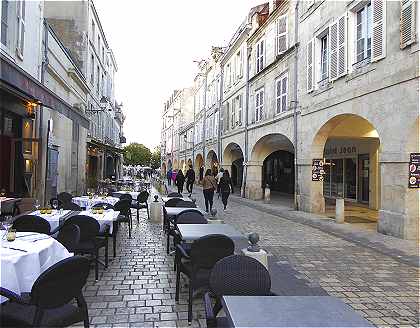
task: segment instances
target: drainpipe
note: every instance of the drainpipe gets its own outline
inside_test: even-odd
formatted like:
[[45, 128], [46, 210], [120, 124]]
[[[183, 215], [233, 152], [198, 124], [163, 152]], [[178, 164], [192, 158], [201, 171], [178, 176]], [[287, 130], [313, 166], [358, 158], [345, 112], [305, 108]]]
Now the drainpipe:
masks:
[[294, 105], [293, 107], [294, 129], [294, 147], [295, 153], [294, 158], [295, 170], [294, 168], [295, 182], [295, 209], [299, 211], [299, 203], [298, 199], [299, 195], [299, 185], [298, 176], [299, 178], [298, 169], [298, 134], [297, 130], [298, 126], [297, 122], [298, 92], [297, 90], [298, 86], [298, 35], [299, 21], [298, 17], [299, 1], [296, 1], [295, 10], [295, 33], [294, 68], [294, 80], [293, 97], [293, 101]]
[[222, 153], [221, 134], [222, 130], [221, 121], [222, 112], [223, 92], [224, 72], [222, 65], [220, 65], [220, 77], [219, 96], [219, 107], [218, 126], [218, 152], [219, 164], [221, 165], [223, 160], [222, 157]]
[[[249, 69], [251, 53], [250, 48], [247, 47], [246, 62], [246, 77], [245, 100], [245, 126], [244, 124], [245, 130], [245, 134], [244, 136], [245, 140], [244, 159], [244, 163], [242, 185], [242, 197], [245, 198], [246, 196], [245, 190], [246, 190], [247, 173], [248, 161], [248, 131], [249, 109], [249, 73], [250, 69]], [[247, 38], [249, 34], [249, 29], [247, 32]]]
[[203, 106], [204, 110], [203, 117], [203, 157], [206, 158], [205, 154], [206, 136], [206, 117], [207, 95], [207, 62], [205, 62], [205, 68], [204, 87], [204, 101]]
[[[45, 73], [49, 64], [48, 59], [48, 27], [47, 22], [44, 18], [43, 24], [44, 30], [44, 43], [42, 63], [41, 70], [41, 84], [45, 85]], [[43, 114], [44, 110], [43, 105], [40, 105], [39, 122], [39, 144], [38, 142], [39, 150], [39, 155], [38, 155], [40, 166], [40, 171], [42, 171], [42, 166], [41, 164], [42, 160], [43, 146], [42, 148], [43, 140]], [[47, 205], [46, 204], [47, 179], [48, 171], [48, 149], [49, 127], [49, 122], [48, 127], [46, 143], [45, 148], [46, 149], [45, 156], [45, 171], [43, 199], [43, 206]]]

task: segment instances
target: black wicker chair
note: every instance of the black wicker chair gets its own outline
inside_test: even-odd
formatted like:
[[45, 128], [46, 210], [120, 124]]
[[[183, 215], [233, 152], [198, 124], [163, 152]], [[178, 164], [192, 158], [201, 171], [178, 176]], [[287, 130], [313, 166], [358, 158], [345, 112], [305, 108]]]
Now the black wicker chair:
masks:
[[181, 201], [183, 200], [179, 198], [173, 198], [169, 199], [166, 203], [165, 201], [165, 206], [168, 207], [176, 207], [177, 204]]
[[[170, 236], [174, 237], [174, 246], [176, 242], [175, 238], [178, 238], [178, 234], [176, 225], [177, 223], [192, 224], [207, 224], [207, 221], [203, 215], [199, 210], [193, 209], [187, 209], [180, 213], [171, 220], [166, 213], [167, 219], [166, 225], [167, 241], [167, 254], [169, 254]], [[166, 211], [164, 209], [164, 217]], [[179, 220], [181, 216], [181, 222]]]
[[39, 216], [33, 215], [24, 215], [17, 217], [14, 221], [11, 228], [15, 229], [20, 232], [34, 232], [46, 234], [50, 234], [51, 230], [51, 228], [49, 222], [43, 218]]
[[70, 202], [64, 203], [63, 201], [62, 208], [65, 210], [78, 211], [82, 211], [82, 208], [78, 205], [72, 202]]
[[129, 238], [131, 238], [132, 223], [131, 206], [131, 201], [127, 199], [122, 199], [124, 200], [120, 200], [115, 204], [114, 205], [114, 209], [115, 211], [119, 211], [120, 213], [117, 220], [118, 225], [121, 223], [128, 223], [129, 234]]
[[[83, 321], [86, 328], [89, 327], [89, 322], [88, 309], [82, 291], [89, 274], [89, 260], [80, 256], [74, 256], [63, 260], [50, 267], [40, 275], [33, 285], [30, 293], [18, 295], [4, 288], [0, 287], [0, 295], [10, 299], [0, 305], [0, 326], [5, 327], [65, 327]], [[71, 304], [75, 298], [78, 304]]]
[[[204, 299], [207, 327], [224, 327], [228, 326], [228, 320], [224, 317], [217, 317], [218, 312], [222, 309], [221, 300], [222, 295], [249, 296], [270, 296], [275, 295], [270, 291], [271, 285], [271, 279], [268, 271], [257, 259], [242, 255], [232, 255], [222, 259], [215, 264], [211, 272], [209, 279], [209, 292], [205, 293]], [[212, 296], [217, 299], [213, 308], [211, 300]]]
[[77, 225], [80, 230], [80, 239], [78, 243], [74, 246], [74, 254], [89, 254], [94, 257], [95, 265], [95, 279], [98, 280], [99, 262], [99, 249], [104, 247], [105, 251], [105, 268], [108, 264], [108, 238], [99, 238], [100, 225], [95, 219], [89, 216], [81, 215], [76, 215], [69, 218], [65, 221], [64, 225]]
[[80, 229], [77, 225], [73, 224], [66, 224], [68, 225], [64, 225], [59, 229], [58, 234], [56, 239], [70, 252], [74, 252], [78, 243], [80, 242]]
[[139, 223], [139, 210], [142, 209], [146, 209], [148, 217], [148, 219], [150, 219], [148, 205], [147, 201], [149, 197], [149, 195], [148, 191], [144, 190], [138, 194], [137, 199], [132, 201], [131, 206], [131, 208], [136, 209], [137, 213], [137, 220]]
[[172, 192], [168, 194], [167, 197], [176, 197], [183, 198], [183, 195], [179, 193], [175, 192]]
[[72, 202], [72, 200], [73, 196], [70, 193], [66, 192], [62, 192], [57, 195], [57, 199], [58, 199], [63, 203], [68, 203]]
[[131, 194], [125, 193], [121, 194], [118, 198], [121, 200], [127, 199], [131, 201], [132, 201], [132, 197]]
[[188, 322], [191, 323], [192, 319], [192, 301], [195, 291], [200, 288], [208, 288], [208, 285], [210, 273], [214, 265], [221, 259], [234, 253], [234, 243], [229, 237], [222, 235], [208, 235], [197, 240], [192, 243], [189, 255], [180, 244], [177, 245], [176, 252], [177, 264], [176, 293], [175, 300], [179, 301], [180, 281], [180, 274], [181, 272], [189, 278], [189, 290], [188, 313]]

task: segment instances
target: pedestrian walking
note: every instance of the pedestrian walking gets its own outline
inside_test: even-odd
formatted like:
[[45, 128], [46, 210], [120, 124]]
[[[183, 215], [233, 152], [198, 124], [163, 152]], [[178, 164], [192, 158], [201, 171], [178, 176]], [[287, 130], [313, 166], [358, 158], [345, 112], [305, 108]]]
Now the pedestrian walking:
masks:
[[175, 183], [178, 188], [178, 193], [182, 194], [185, 180], [185, 177], [181, 170], [179, 170], [176, 176]]
[[205, 200], [206, 212], [208, 213], [210, 207], [210, 211], [212, 211], [213, 203], [214, 192], [217, 188], [217, 183], [215, 179], [212, 174], [211, 169], [207, 169], [205, 176], [203, 179], [203, 193]]
[[217, 173], [217, 174], [215, 178], [216, 178], [217, 182], [219, 182], [223, 175], [224, 169], [222, 168], [221, 167], [219, 173]]
[[172, 169], [169, 169], [167, 172], [167, 177], [168, 185], [171, 186], [172, 178]]
[[189, 192], [189, 193], [190, 198], [192, 193], [193, 187], [193, 186], [195, 179], [195, 173], [192, 167], [192, 165], [189, 165], [189, 168], [186, 174], [186, 181], [187, 179], [186, 186], [187, 192]]
[[224, 210], [226, 210], [228, 198], [230, 194], [234, 192], [233, 184], [229, 174], [228, 170], [224, 170], [223, 175], [220, 179], [219, 181], [218, 188], [219, 195], [221, 195], [223, 206], [224, 204]]

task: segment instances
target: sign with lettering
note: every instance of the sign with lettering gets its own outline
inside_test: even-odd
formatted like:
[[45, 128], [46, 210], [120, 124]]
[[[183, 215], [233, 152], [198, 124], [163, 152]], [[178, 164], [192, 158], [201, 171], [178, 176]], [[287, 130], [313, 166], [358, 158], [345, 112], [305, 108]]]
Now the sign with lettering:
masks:
[[325, 154], [326, 156], [335, 155], [355, 154], [357, 153], [357, 149], [356, 146], [333, 146], [335, 147], [330, 147], [325, 149]]
[[409, 180], [408, 187], [411, 188], [420, 188], [420, 153], [410, 153], [409, 170]]
[[324, 166], [324, 160], [322, 159], [313, 159], [312, 162], [312, 181], [323, 181], [323, 175], [325, 174], [323, 166]]

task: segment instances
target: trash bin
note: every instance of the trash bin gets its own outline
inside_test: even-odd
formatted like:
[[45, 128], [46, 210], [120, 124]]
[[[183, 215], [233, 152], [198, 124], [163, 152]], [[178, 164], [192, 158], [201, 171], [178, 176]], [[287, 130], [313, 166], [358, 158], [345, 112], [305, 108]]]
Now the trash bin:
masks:
[[159, 196], [158, 195], [154, 195], [154, 201], [150, 203], [150, 213], [151, 221], [155, 223], [162, 223], [162, 217], [163, 219], [162, 212], [162, 203], [158, 201]]

